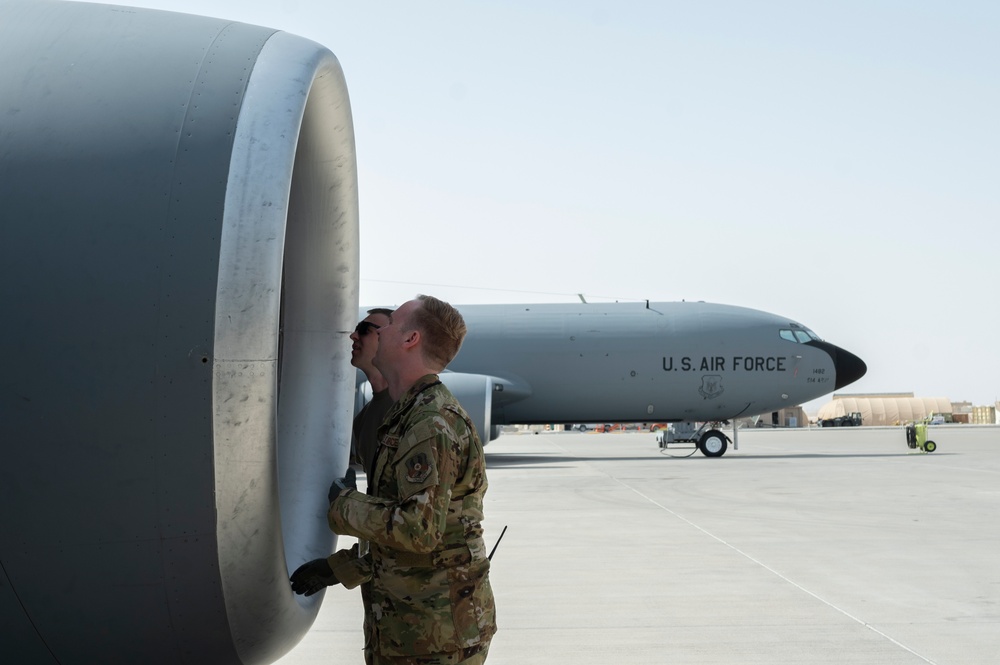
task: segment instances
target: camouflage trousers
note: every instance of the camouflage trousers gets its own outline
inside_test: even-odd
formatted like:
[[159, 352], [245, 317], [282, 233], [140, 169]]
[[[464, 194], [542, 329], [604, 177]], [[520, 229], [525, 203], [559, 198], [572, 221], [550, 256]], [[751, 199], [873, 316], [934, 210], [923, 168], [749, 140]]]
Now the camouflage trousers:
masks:
[[[469, 650], [451, 653], [416, 656], [383, 656], [377, 653], [372, 653], [372, 660], [370, 665], [484, 665], [491, 643], [487, 642], [478, 647], [474, 653], [469, 654]], [[368, 655], [366, 652], [366, 660]]]
[[371, 606], [371, 581], [366, 581], [360, 585], [364, 609], [363, 631], [364, 637], [364, 655], [366, 665], [375, 665], [374, 645], [376, 638], [375, 627], [376, 621]]

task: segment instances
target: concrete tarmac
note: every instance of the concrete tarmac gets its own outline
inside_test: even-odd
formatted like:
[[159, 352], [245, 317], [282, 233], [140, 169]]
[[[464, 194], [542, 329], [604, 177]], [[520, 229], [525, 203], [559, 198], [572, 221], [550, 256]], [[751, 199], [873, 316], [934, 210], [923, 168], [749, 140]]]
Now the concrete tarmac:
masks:
[[[929, 428], [940, 448], [930, 455], [907, 449], [902, 428], [848, 428], [797, 430], [740, 430], [738, 449], [718, 458], [661, 455], [652, 433], [589, 433], [505, 434], [486, 447], [490, 487], [486, 497], [486, 540], [491, 548], [505, 525], [509, 527], [493, 559], [491, 577], [497, 601], [499, 627], [488, 658], [489, 665], [628, 663], [632, 664], [837, 663], [892, 665], [993, 665], [1000, 662], [1000, 427], [946, 426]], [[314, 627], [281, 665], [363, 664], [360, 593], [336, 587], [329, 589]]]

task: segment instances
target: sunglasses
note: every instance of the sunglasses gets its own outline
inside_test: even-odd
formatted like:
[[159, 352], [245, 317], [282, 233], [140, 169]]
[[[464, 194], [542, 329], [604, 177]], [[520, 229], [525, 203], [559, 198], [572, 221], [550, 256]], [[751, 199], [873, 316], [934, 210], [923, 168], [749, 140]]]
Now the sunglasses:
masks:
[[381, 326], [375, 324], [367, 321], [361, 321], [356, 325], [355, 331], [359, 337], [363, 337], [367, 335], [370, 331], [374, 330], [378, 330]]

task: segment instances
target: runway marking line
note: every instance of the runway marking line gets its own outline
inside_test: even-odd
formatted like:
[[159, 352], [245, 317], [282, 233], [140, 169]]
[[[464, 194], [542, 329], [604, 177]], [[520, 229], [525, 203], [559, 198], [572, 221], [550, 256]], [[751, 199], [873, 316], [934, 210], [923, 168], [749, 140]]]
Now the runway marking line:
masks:
[[646, 495], [637, 489], [612, 476], [614, 480], [654, 505], [729, 548], [741, 556], [752, 562], [782, 580], [866, 628], [927, 663], [931, 665], [939, 665], [935, 662], [915, 651], [869, 623], [832, 603], [806, 588], [730, 543]]

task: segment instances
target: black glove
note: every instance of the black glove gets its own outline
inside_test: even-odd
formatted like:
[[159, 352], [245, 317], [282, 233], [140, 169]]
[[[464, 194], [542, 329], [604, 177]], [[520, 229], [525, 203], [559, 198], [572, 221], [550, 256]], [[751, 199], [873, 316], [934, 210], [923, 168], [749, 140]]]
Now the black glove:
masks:
[[353, 468], [348, 467], [345, 477], [334, 480], [329, 490], [328, 498], [331, 504], [344, 489], [357, 489], [356, 480], [356, 474]]
[[308, 562], [300, 566], [290, 577], [291, 587], [296, 594], [310, 596], [322, 589], [339, 583], [332, 570], [326, 558], [320, 558]]

